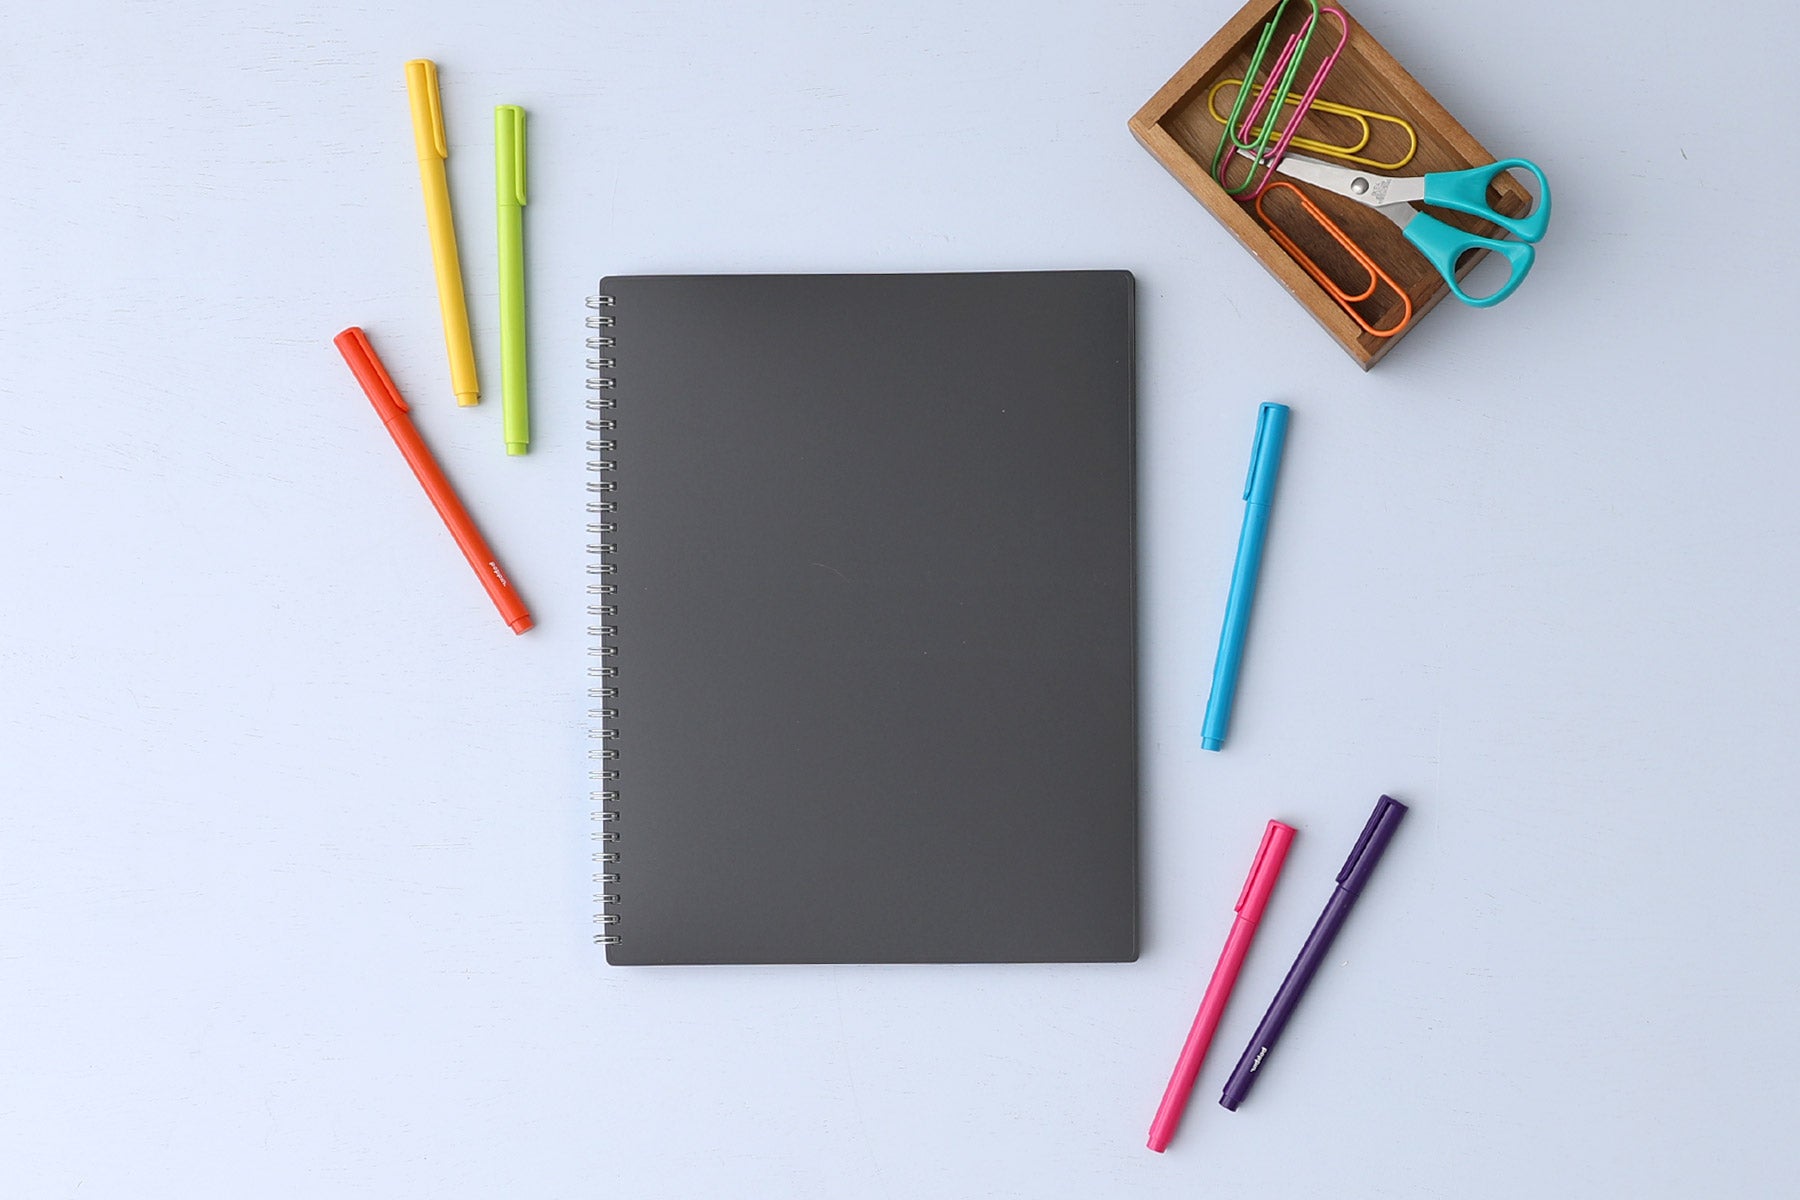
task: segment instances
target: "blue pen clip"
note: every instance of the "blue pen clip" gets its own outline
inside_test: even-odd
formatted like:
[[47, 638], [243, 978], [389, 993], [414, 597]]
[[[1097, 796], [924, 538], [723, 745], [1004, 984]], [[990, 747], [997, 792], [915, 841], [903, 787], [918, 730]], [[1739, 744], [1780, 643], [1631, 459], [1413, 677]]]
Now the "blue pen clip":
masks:
[[[1253, 441], [1252, 451], [1242, 498], [1249, 502], [1259, 490], [1263, 495], [1254, 502], [1269, 504], [1269, 493], [1272, 489], [1272, 479], [1264, 480], [1263, 476], [1273, 472], [1279, 461], [1280, 445], [1268, 445], [1268, 435], [1271, 425], [1278, 418], [1285, 424], [1289, 411], [1288, 406], [1273, 402], [1265, 402], [1260, 405], [1257, 426]], [[1270, 452], [1265, 457], [1265, 448]], [[1259, 488], [1259, 482], [1265, 485]]]

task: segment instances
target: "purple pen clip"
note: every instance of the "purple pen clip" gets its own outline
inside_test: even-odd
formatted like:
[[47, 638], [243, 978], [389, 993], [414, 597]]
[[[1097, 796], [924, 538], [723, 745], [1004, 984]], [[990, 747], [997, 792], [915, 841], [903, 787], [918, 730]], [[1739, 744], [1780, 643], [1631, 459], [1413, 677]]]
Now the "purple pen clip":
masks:
[[1360, 891], [1372, 870], [1408, 809], [1406, 805], [1386, 795], [1382, 795], [1336, 880], [1339, 885], [1352, 892]]

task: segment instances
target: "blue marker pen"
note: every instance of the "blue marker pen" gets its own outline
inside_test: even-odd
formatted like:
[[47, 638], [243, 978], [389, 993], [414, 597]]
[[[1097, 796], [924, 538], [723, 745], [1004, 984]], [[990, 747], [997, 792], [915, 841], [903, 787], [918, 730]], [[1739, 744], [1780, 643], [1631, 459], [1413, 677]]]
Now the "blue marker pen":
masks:
[[1219, 751], [1228, 729], [1249, 617], [1257, 581], [1273, 494], [1284, 445], [1290, 410], [1283, 404], [1268, 402], [1261, 404], [1244, 493], [1246, 507], [1202, 734], [1203, 749]]

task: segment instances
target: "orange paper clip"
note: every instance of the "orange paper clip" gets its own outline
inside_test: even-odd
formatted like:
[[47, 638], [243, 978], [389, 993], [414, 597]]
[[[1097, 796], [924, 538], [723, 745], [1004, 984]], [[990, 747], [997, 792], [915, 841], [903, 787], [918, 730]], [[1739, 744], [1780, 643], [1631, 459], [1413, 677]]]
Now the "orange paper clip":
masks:
[[[1276, 242], [1326, 291], [1365, 332], [1379, 338], [1391, 337], [1406, 327], [1413, 315], [1410, 299], [1394, 280], [1339, 226], [1295, 185], [1281, 178], [1269, 181], [1254, 201], [1255, 210]], [[1357, 263], [1368, 272], [1368, 284], [1355, 295], [1333, 280], [1266, 211], [1264, 205], [1269, 194], [1277, 190], [1291, 191], [1305, 212]], [[1376, 329], [1358, 311], [1354, 305], [1374, 297], [1380, 284], [1384, 284], [1400, 298], [1401, 318], [1390, 328]]]

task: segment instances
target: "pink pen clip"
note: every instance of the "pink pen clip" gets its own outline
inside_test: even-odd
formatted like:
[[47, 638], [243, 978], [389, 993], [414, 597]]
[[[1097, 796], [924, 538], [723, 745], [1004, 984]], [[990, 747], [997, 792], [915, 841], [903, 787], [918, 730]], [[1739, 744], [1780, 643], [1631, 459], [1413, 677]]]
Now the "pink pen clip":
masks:
[[1255, 933], [1276, 882], [1296, 831], [1281, 821], [1270, 820], [1237, 903], [1232, 927], [1149, 1131], [1148, 1148], [1160, 1153], [1166, 1148], [1178, 1124]]

